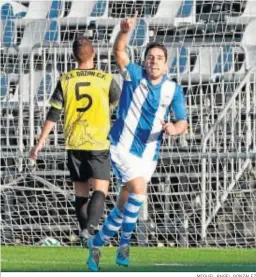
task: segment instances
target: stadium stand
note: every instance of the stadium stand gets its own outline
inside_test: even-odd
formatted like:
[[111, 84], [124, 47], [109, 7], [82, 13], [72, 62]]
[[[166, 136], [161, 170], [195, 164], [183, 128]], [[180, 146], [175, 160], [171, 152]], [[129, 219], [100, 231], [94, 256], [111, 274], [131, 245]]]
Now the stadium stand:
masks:
[[[61, 120], [51, 135], [37, 163], [33, 165], [28, 158], [29, 149], [34, 145], [47, 111], [47, 101], [55, 86], [59, 75], [76, 66], [71, 51], [72, 41], [80, 34], [86, 34], [93, 42], [97, 50], [95, 61], [97, 67], [111, 72], [121, 85], [122, 81], [112, 54], [112, 46], [118, 32], [120, 19], [139, 11], [136, 27], [129, 40], [128, 50], [132, 61], [142, 63], [145, 45], [151, 41], [163, 42], [167, 46], [169, 55], [169, 77], [182, 85], [186, 96], [189, 119], [189, 131], [179, 138], [166, 138], [161, 148], [161, 159], [149, 186], [148, 199], [143, 208], [137, 230], [133, 237], [133, 244], [154, 246], [159, 244], [190, 247], [215, 246], [256, 247], [256, 119], [256, 41], [255, 37], [256, 15], [256, 2], [252, 0], [231, 0], [123, 1], [100, 0], [96, 1], [19, 1], [3, 0], [0, 5], [1, 13], [1, 34], [0, 38], [1, 64], [0, 72], [1, 114], [1, 244], [14, 244], [18, 240], [23, 244], [35, 244], [44, 237], [51, 236], [68, 245], [80, 244], [70, 239], [79, 233], [73, 205], [73, 189], [65, 163], [66, 159]], [[107, 210], [112, 207], [117, 193], [114, 176], [112, 176], [111, 191], [107, 203]]]

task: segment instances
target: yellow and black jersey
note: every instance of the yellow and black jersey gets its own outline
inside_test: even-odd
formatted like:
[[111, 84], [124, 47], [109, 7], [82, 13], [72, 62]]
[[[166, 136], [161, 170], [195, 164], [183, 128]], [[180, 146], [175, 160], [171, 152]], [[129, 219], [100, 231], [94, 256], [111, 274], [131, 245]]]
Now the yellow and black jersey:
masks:
[[120, 95], [120, 88], [116, 81], [114, 80], [112, 75], [96, 69], [75, 69], [61, 76], [61, 77], [51, 98], [50, 105], [55, 109], [62, 110], [64, 107], [64, 125], [65, 147], [67, 149], [86, 150], [105, 150], [109, 148], [109, 142], [107, 138], [110, 128], [110, 105], [117, 102]]

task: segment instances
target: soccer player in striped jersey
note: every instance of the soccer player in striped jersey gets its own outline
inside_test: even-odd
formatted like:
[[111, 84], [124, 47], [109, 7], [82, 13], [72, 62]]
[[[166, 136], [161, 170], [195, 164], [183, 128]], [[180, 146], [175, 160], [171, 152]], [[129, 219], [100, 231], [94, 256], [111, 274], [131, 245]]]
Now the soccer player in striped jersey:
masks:
[[[116, 205], [110, 213], [99, 232], [88, 241], [89, 252], [88, 265], [90, 270], [95, 271], [99, 270], [100, 247], [112, 237], [121, 229], [121, 236], [116, 258], [116, 264], [127, 267], [130, 262], [129, 255], [129, 247], [131, 236], [135, 228], [140, 209], [146, 197], [147, 188], [147, 184], [150, 180], [154, 172], [156, 167], [163, 135], [165, 133], [170, 136], [176, 136], [182, 134], [186, 131], [188, 125], [187, 120], [185, 99], [182, 88], [177, 84], [167, 78], [166, 74], [168, 69], [167, 64], [167, 51], [164, 45], [157, 43], [153, 43], [148, 45], [145, 52], [145, 59], [144, 68], [138, 65], [131, 63], [125, 50], [128, 37], [135, 24], [136, 16], [135, 17], [121, 21], [120, 30], [115, 42], [114, 49], [116, 60], [121, 70], [121, 74], [124, 80], [123, 87], [118, 107], [117, 118], [110, 132], [110, 138], [111, 144], [110, 149], [112, 166], [115, 175], [123, 185]], [[175, 117], [175, 122], [167, 122], [168, 115], [172, 109]]]
[[[119, 98], [121, 91], [119, 86], [111, 74], [95, 69], [94, 64], [95, 51], [91, 42], [86, 38], [82, 36], [77, 38], [73, 44], [73, 53], [78, 63], [78, 68], [70, 71], [62, 75], [50, 100], [50, 108], [41, 134], [38, 143], [32, 150], [30, 156], [33, 159], [37, 159], [38, 153], [42, 148], [46, 139], [58, 120], [63, 109], [64, 111], [64, 128], [65, 146], [68, 155], [68, 167], [75, 189], [75, 206], [76, 214], [81, 230], [80, 237], [87, 247], [87, 237], [93, 235], [103, 213], [105, 198], [108, 193], [109, 182], [110, 178], [110, 163], [108, 134], [110, 129], [110, 106], [116, 104]], [[94, 191], [90, 200], [89, 197], [90, 185]]]

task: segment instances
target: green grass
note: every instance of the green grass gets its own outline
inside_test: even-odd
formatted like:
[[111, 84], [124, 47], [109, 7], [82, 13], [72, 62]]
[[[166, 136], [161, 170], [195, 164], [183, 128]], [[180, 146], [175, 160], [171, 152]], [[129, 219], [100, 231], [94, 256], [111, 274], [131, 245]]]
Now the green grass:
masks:
[[[127, 268], [120, 268], [115, 265], [115, 260], [116, 248], [103, 248], [101, 262], [101, 271], [148, 271], [152, 272], [161, 271], [182, 271], [221, 272], [243, 272], [245, 271], [252, 272], [256, 271], [256, 249], [237, 249], [233, 248], [227, 249], [188, 249], [166, 248], [153, 248], [133, 247], [131, 250], [131, 265]], [[87, 267], [85, 261], [88, 255], [88, 249], [73, 247], [35, 247], [5, 246], [1, 248], [1, 259], [2, 271], [72, 271], [76, 272], [83, 271], [87, 271]]]

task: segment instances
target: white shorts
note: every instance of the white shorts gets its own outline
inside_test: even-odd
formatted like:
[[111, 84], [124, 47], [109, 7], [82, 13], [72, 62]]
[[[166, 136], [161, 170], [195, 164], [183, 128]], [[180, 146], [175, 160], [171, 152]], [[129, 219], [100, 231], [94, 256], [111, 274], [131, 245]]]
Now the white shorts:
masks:
[[157, 162], [152, 160], [150, 161], [136, 156], [126, 150], [122, 147], [115, 146], [111, 145], [110, 148], [111, 162], [113, 171], [115, 176], [119, 182], [124, 183], [128, 182], [137, 177], [143, 177], [147, 183], [150, 181], [153, 174], [156, 168]]

